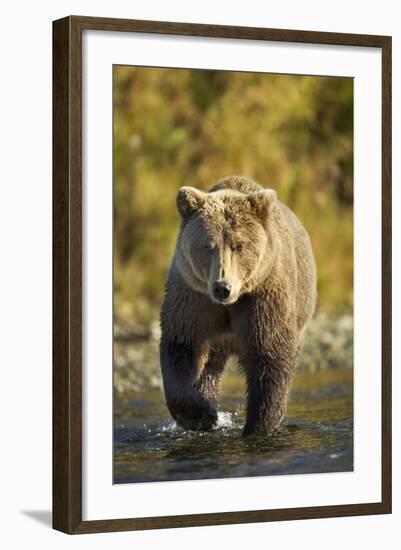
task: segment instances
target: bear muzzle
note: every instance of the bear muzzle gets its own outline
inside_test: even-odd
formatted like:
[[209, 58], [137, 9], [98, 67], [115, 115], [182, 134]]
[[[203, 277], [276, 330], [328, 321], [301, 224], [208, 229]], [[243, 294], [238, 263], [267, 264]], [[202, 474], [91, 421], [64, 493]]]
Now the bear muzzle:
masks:
[[223, 281], [215, 281], [212, 286], [213, 298], [218, 301], [221, 302], [225, 302], [230, 296], [232, 288], [231, 284], [227, 283]]

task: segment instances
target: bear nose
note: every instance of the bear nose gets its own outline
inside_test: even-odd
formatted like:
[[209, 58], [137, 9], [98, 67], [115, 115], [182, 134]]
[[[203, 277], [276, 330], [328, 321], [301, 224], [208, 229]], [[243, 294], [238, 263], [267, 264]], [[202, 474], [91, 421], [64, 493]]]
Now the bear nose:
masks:
[[216, 299], [220, 300], [224, 300], [228, 298], [230, 294], [231, 290], [231, 286], [229, 283], [221, 282], [217, 281], [213, 283], [213, 294]]

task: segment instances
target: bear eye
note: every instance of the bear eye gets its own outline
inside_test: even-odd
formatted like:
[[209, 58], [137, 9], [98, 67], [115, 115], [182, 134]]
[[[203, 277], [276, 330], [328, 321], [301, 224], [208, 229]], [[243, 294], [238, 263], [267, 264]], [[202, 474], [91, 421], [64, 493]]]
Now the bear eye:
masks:
[[243, 247], [242, 248], [242, 244], [238, 244], [234, 246], [234, 251], [237, 252], [241, 252]]
[[214, 246], [212, 243], [208, 243], [204, 245], [203, 248], [205, 251], [210, 252], [213, 250]]

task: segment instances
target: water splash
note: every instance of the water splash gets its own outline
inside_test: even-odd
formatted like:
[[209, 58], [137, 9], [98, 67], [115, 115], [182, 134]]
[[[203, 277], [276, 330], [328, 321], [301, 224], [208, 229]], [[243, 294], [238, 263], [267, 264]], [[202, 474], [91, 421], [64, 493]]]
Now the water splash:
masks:
[[177, 425], [175, 421], [171, 419], [171, 420], [168, 421], [168, 423], [162, 426], [161, 427], [161, 432], [166, 433], [173, 433], [178, 431], [182, 429]]
[[[218, 421], [217, 428], [233, 428], [235, 425], [232, 413], [225, 411], [219, 411], [218, 414]], [[171, 419], [165, 424], [160, 427], [160, 431], [165, 434], [172, 433], [170, 434], [185, 432], [185, 430], [176, 424], [178, 423]]]
[[220, 411], [222, 412], [218, 412], [218, 428], [230, 428], [234, 427], [233, 415], [229, 412], [228, 412]]

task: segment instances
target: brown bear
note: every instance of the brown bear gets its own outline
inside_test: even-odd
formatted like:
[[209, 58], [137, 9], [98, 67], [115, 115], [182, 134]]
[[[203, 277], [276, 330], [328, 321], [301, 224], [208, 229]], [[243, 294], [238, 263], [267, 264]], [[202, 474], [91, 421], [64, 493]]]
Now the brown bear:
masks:
[[243, 435], [258, 433], [266, 434], [278, 427], [284, 415], [289, 390], [306, 325], [314, 313], [316, 301], [316, 266], [308, 234], [294, 213], [279, 201], [274, 190], [262, 188], [259, 184], [245, 177], [233, 176], [220, 181], [206, 193], [191, 187], [180, 187], [177, 197], [177, 207], [182, 219], [174, 256], [167, 277], [165, 297], [161, 312], [161, 330], [160, 358], [167, 407], [179, 426], [192, 430], [210, 430], [217, 425], [217, 402], [223, 370], [229, 356], [235, 355], [246, 377], [247, 391], [247, 411]]

